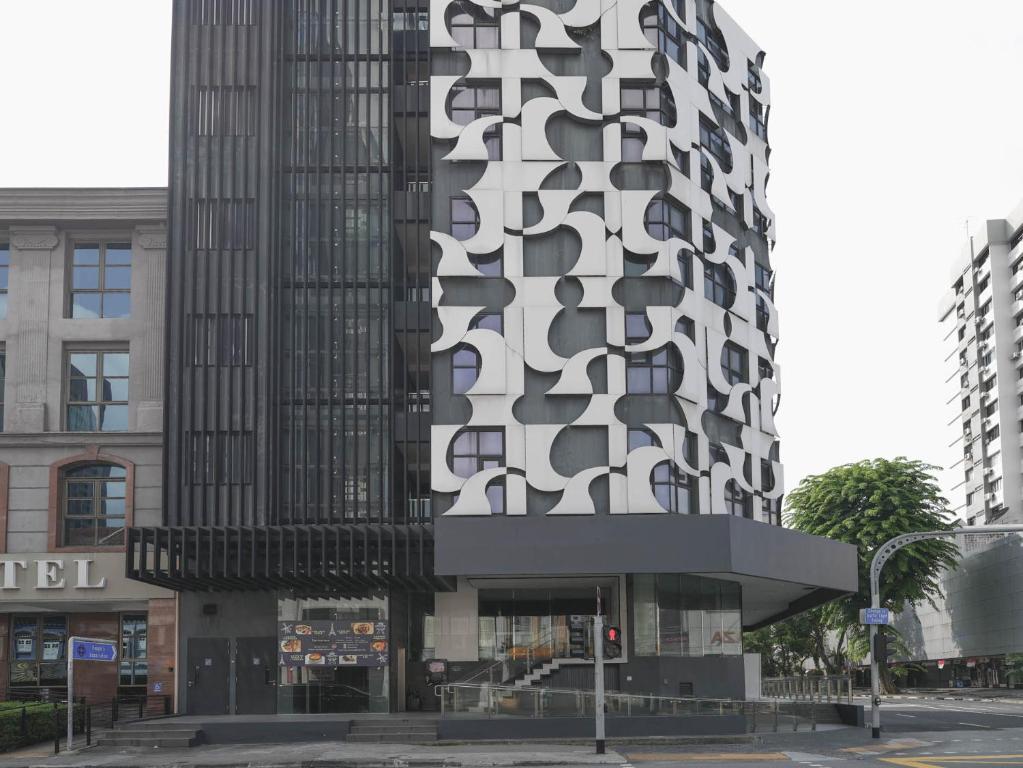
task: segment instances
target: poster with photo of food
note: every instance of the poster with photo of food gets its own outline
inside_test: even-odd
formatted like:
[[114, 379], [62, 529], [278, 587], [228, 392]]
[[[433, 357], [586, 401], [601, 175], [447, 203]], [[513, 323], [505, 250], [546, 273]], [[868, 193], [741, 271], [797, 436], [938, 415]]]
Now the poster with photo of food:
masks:
[[279, 666], [296, 667], [311, 666], [334, 667], [383, 667], [389, 663], [388, 626], [386, 621], [356, 620], [310, 620], [295, 622], [278, 622]]

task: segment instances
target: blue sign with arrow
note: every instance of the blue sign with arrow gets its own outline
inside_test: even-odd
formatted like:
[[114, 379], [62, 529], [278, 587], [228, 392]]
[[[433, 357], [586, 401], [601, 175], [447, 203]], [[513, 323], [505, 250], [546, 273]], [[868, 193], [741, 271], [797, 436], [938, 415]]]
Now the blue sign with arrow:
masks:
[[74, 660], [81, 661], [99, 661], [112, 662], [117, 660], [117, 652], [115, 643], [80, 639], [76, 638], [72, 640], [72, 656]]

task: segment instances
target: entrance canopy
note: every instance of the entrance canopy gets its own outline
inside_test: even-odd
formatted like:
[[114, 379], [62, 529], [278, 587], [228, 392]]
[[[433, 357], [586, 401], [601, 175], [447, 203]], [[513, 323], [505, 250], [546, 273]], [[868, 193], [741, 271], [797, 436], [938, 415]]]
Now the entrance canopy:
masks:
[[436, 568], [438, 573], [489, 577], [673, 573], [701, 575], [742, 584], [742, 615], [745, 628], [754, 629], [808, 609], [858, 589], [857, 551], [854, 546], [742, 518], [720, 515], [613, 515], [582, 518], [528, 517], [442, 518], [436, 522]]
[[178, 590], [214, 590], [231, 591], [284, 588], [302, 592], [319, 593], [328, 590], [359, 590], [394, 587], [429, 591], [454, 589], [454, 578], [437, 577], [434, 572], [433, 528], [427, 525], [366, 524], [246, 527], [173, 527], [128, 529], [127, 558], [128, 576], [138, 580]]

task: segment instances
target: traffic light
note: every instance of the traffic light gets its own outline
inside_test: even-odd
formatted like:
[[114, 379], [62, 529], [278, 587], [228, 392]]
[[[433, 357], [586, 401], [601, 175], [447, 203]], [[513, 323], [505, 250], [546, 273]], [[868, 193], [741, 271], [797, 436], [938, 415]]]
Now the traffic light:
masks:
[[606, 659], [613, 659], [620, 658], [622, 654], [622, 641], [620, 628], [613, 626], [608, 626], [604, 628], [603, 649], [603, 657]]
[[873, 656], [876, 663], [883, 664], [887, 662], [892, 653], [889, 644], [889, 639], [887, 635], [884, 631], [879, 629], [874, 639]]

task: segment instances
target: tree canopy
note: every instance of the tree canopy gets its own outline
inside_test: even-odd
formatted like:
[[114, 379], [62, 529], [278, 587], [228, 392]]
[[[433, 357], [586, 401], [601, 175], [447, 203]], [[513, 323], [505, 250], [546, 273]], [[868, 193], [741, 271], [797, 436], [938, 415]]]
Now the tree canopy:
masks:
[[[817, 648], [806, 656], [830, 673], [841, 672], [848, 658], [858, 662], [867, 652], [866, 633], [859, 623], [859, 610], [870, 606], [869, 569], [874, 552], [889, 539], [904, 533], [951, 530], [947, 499], [943, 498], [932, 474], [936, 467], [901, 457], [894, 459], [873, 459], [836, 467], [820, 475], [806, 477], [788, 497], [786, 522], [794, 529], [855, 545], [859, 554], [859, 591], [798, 618], [815, 625], [816, 630], [831, 630], [835, 633], [830, 649]], [[947, 539], [915, 543], [897, 552], [886, 564], [880, 579], [881, 605], [896, 613], [924, 602], [932, 602], [940, 593], [939, 578], [942, 570], [955, 568], [959, 554], [955, 544]], [[790, 629], [776, 629], [777, 638], [789, 639]], [[823, 631], [807, 632], [805, 625], [796, 630], [820, 638]]]

